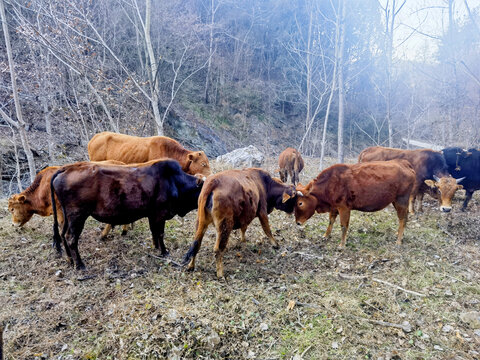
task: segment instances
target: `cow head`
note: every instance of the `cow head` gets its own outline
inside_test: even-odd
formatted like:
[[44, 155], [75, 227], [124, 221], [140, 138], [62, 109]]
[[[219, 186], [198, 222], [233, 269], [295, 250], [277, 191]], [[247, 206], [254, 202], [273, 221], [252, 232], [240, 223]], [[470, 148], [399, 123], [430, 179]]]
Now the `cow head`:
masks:
[[22, 194], [15, 194], [9, 199], [8, 204], [8, 209], [12, 215], [12, 222], [14, 226], [19, 227], [23, 225], [30, 220], [34, 213], [30, 203], [26, 196]]
[[439, 178], [433, 175], [434, 180], [425, 180], [425, 182], [430, 188], [435, 188], [439, 191], [440, 195], [440, 209], [444, 212], [450, 212], [452, 208], [452, 200], [454, 195], [456, 191], [463, 188], [463, 186], [457, 184], [465, 178], [456, 179], [452, 177], [445, 177]]
[[297, 199], [295, 207], [295, 217], [297, 225], [302, 225], [314, 214], [318, 204], [318, 201], [316, 197], [310, 194], [312, 187], [311, 183], [304, 187], [300, 182], [296, 187], [297, 193]]
[[207, 157], [203, 151], [191, 151], [187, 156], [187, 164], [184, 171], [192, 175], [199, 173], [205, 176], [209, 176], [211, 174], [211, 170], [209, 165], [209, 161]]
[[268, 192], [272, 202], [272, 205], [277, 209], [285, 212], [289, 214], [293, 213], [295, 204], [296, 194], [296, 188], [292, 185], [287, 185], [282, 182], [279, 178], [272, 177], [273, 182]]

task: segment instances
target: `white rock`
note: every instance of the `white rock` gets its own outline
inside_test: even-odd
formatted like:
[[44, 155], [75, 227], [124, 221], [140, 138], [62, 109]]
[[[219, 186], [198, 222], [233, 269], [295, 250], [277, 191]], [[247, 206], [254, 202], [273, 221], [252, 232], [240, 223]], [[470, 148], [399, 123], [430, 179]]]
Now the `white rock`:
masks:
[[180, 316], [178, 312], [174, 309], [170, 309], [166, 315], [167, 319], [170, 321], [176, 321]]
[[445, 325], [444, 327], [443, 325], [442, 332], [446, 333], [450, 332], [454, 329], [453, 327], [449, 325]]
[[441, 351], [443, 351], [443, 348], [439, 347], [441, 346], [435, 345], [434, 346], [434, 350]]
[[460, 320], [467, 324], [472, 328], [479, 328], [480, 326], [480, 312], [476, 311], [469, 311], [471, 312], [466, 312], [461, 314], [460, 316]]
[[339, 346], [337, 342], [332, 342], [332, 346], [331, 344], [332, 349], [338, 349]]
[[480, 329], [476, 329], [475, 331], [474, 329], [474, 335], [478, 337], [480, 337]]
[[449, 289], [447, 289], [444, 294], [447, 296], [453, 296], [453, 294], [451, 290]]
[[260, 330], [263, 331], [267, 331], [269, 327], [268, 324], [264, 323], [261, 323], [259, 326]]
[[219, 345], [221, 340], [218, 334], [218, 333], [213, 330], [212, 330], [211, 334], [205, 339], [206, 341], [206, 345], [211, 349], [215, 348], [218, 344]]
[[228, 164], [235, 168], [246, 167], [259, 167], [263, 164], [264, 156], [255, 146], [251, 145], [244, 148], [237, 149], [229, 153], [217, 157], [216, 161], [219, 162]]

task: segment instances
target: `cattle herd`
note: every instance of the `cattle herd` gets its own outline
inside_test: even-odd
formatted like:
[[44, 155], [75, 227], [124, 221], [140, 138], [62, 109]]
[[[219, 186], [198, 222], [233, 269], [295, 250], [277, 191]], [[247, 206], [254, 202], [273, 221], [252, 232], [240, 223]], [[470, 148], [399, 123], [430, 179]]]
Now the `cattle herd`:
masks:
[[[305, 164], [297, 149], [288, 148], [279, 155], [279, 180], [260, 168], [223, 171], [212, 175], [207, 157], [203, 151], [190, 151], [171, 138], [158, 136], [145, 138], [106, 132], [94, 135], [88, 145], [89, 161], [59, 166], [48, 167], [39, 172], [30, 187], [9, 199], [8, 206], [14, 226], [23, 226], [35, 214], [54, 217], [53, 245], [61, 256], [63, 246], [71, 262], [79, 269], [85, 268], [78, 250], [78, 241], [88, 216], [107, 224], [101, 236], [107, 234], [112, 225], [124, 225], [123, 234], [127, 231], [126, 225], [142, 218], [148, 218], [154, 247], [164, 256], [169, 255], [164, 240], [165, 221], [177, 215], [182, 216], [198, 208], [195, 237], [183, 260], [189, 271], [195, 268], [195, 259], [208, 226], [213, 223], [216, 230], [215, 256], [217, 276], [224, 277], [223, 256], [232, 230], [240, 229], [243, 242], [249, 224], [257, 217], [273, 247], [279, 247], [270, 230], [268, 215], [275, 209], [295, 214], [296, 224], [303, 224], [315, 213], [329, 213], [329, 223], [324, 236], [329, 237], [338, 214], [342, 231], [340, 247], [345, 247], [351, 209], [371, 213], [393, 204], [399, 220], [397, 244], [401, 245], [408, 214], [415, 212], [415, 202], [418, 197], [421, 211], [424, 192], [439, 200], [441, 212], [449, 212], [452, 208], [452, 199], [457, 189], [465, 189], [466, 195], [461, 210], [466, 210], [474, 191], [480, 188], [480, 153], [477, 149], [447, 148], [441, 151], [425, 150], [404, 150], [381, 147], [369, 147], [360, 153], [357, 164], [337, 164], [327, 168], [305, 186], [299, 183], [299, 175]], [[286, 184], [289, 176], [293, 185]]]

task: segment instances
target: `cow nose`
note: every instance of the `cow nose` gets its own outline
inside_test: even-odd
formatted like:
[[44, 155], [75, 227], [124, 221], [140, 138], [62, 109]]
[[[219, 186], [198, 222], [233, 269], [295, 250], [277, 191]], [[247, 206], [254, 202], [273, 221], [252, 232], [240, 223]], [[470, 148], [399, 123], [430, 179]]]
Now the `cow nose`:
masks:
[[447, 213], [451, 211], [451, 207], [446, 207], [442, 206], [441, 209], [442, 211]]

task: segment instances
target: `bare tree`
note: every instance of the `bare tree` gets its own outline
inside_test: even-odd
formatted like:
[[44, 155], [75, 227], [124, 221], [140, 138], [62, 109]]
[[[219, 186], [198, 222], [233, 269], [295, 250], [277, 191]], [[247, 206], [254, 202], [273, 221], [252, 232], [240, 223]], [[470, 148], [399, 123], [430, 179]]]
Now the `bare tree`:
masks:
[[6, 122], [15, 128], [19, 133], [24, 151], [27, 158], [30, 176], [32, 183], [36, 174], [35, 165], [32, 152], [29, 145], [26, 133], [26, 124], [23, 119], [22, 111], [19, 99], [16, 78], [15, 70], [12, 51], [6, 16], [5, 15], [4, 1], [0, 0], [0, 13], [4, 35], [10, 72], [12, 89], [15, 106], [17, 120], [16, 121], [12, 119], [0, 108], [0, 113]]
[[339, 7], [340, 21], [339, 19], [340, 26], [338, 62], [338, 94], [339, 98], [338, 105], [339, 110], [338, 111], [338, 152], [337, 159], [339, 163], [344, 163], [344, 133], [345, 111], [345, 93], [344, 70], [344, 63], [345, 41], [345, 17], [346, 11], [345, 0], [339, 0]]

